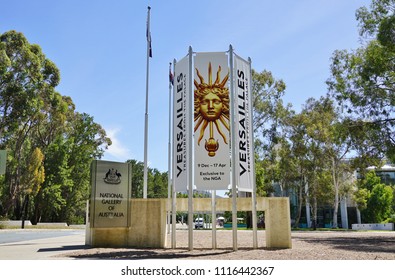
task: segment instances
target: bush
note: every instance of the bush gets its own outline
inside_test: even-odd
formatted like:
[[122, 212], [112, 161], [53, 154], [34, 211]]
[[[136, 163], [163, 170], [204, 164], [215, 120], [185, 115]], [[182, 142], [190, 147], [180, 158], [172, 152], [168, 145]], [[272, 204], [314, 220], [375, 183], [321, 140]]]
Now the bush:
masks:
[[387, 223], [394, 223], [395, 225], [395, 214], [393, 214], [389, 217], [391, 218], [389, 218], [384, 222]]

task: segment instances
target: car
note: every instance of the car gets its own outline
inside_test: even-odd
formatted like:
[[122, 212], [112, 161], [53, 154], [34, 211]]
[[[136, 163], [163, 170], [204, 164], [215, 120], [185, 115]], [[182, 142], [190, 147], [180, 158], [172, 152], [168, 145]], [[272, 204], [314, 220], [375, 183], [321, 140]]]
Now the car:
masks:
[[196, 218], [195, 221], [195, 229], [202, 228], [204, 227], [204, 219], [202, 218]]

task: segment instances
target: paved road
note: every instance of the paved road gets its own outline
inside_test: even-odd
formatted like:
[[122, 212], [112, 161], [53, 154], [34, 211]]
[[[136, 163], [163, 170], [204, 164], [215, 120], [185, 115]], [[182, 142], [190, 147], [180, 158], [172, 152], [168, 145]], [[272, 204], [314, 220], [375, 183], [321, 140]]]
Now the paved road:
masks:
[[23, 230], [0, 230], [0, 260], [33, 260], [60, 259], [55, 256], [60, 254], [85, 248], [85, 231], [77, 229], [78, 230], [30, 230], [27, 229]]

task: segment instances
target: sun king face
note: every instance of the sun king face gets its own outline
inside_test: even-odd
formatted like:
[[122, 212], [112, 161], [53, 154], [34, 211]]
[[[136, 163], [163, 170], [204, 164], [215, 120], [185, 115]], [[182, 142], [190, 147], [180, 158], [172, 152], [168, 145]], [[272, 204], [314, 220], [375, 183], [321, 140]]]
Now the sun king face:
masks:
[[209, 127], [210, 138], [205, 142], [205, 148], [208, 152], [208, 155], [212, 157], [214, 156], [219, 147], [219, 141], [214, 139], [214, 123], [218, 132], [222, 137], [225, 144], [227, 144], [227, 138], [221, 128], [221, 123], [229, 132], [229, 90], [225, 86], [228, 79], [229, 72], [220, 83], [220, 78], [221, 68], [219, 65], [215, 82], [212, 82], [212, 72], [211, 61], [208, 66], [208, 76], [209, 82], [207, 84], [201, 75], [198, 69], [196, 69], [200, 82], [199, 84], [195, 79], [194, 82], [196, 88], [194, 92], [195, 99], [194, 104], [194, 117], [195, 125], [194, 129], [195, 133], [201, 126], [198, 142], [199, 146], [208, 125]]
[[201, 99], [200, 104], [200, 112], [202, 116], [205, 120], [212, 121], [214, 121], [220, 118], [222, 112], [223, 104], [221, 99], [215, 94], [211, 92], [209, 92]]

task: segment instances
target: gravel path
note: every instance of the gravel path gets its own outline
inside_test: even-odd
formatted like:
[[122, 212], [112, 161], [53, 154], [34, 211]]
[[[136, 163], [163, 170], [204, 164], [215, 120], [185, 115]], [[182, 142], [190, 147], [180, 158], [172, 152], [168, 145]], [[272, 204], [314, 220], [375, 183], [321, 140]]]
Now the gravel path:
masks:
[[[292, 249], [271, 249], [265, 248], [265, 231], [258, 231], [258, 250], [252, 250], [252, 231], [238, 231], [238, 251], [233, 251], [232, 231], [217, 231], [217, 249], [213, 251], [212, 246], [211, 230], [194, 230], [194, 250], [188, 251], [188, 231], [178, 229], [176, 249], [142, 249], [108, 248], [91, 248], [78, 251], [68, 254], [58, 255], [62, 257], [81, 259], [125, 259], [129, 260], [142, 259], [174, 259], [235, 260], [263, 260], [267, 259], [274, 260], [395, 260], [395, 231], [387, 232], [357, 232], [353, 231], [345, 232], [340, 231], [292, 232]], [[169, 245], [171, 244], [169, 235]]]

